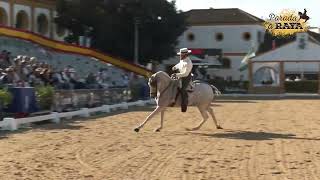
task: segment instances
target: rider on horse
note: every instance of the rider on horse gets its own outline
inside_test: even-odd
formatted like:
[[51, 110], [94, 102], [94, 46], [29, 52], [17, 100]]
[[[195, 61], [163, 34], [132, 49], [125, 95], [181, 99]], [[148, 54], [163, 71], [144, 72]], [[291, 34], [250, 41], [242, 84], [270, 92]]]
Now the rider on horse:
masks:
[[173, 67], [172, 69], [173, 71], [177, 70], [180, 72], [178, 73], [172, 74], [173, 79], [174, 78], [177, 78], [182, 80], [181, 95], [181, 110], [182, 112], [186, 112], [187, 111], [188, 99], [188, 95], [187, 90], [186, 90], [192, 78], [191, 75], [192, 70], [193, 66], [191, 59], [187, 56], [191, 53], [191, 50], [186, 49], [188, 48], [183, 48], [176, 54], [180, 55], [180, 62]]

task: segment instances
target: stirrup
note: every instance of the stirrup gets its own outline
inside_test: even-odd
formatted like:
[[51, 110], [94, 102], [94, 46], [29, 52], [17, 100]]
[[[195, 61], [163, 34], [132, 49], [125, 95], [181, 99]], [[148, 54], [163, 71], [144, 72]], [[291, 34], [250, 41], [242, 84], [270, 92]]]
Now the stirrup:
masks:
[[193, 92], [195, 87], [194, 86], [190, 84], [187, 88], [186, 91], [189, 92]]

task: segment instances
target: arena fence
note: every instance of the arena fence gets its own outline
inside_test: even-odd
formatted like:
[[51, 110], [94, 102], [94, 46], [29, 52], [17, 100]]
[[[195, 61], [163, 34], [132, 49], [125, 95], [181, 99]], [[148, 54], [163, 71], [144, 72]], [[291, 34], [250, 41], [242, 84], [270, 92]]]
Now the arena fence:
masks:
[[[40, 107], [40, 112], [33, 113], [33, 117], [21, 118], [4, 118], [3, 121], [0, 121], [0, 130], [16, 130], [24, 124], [35, 123], [33, 122], [50, 121], [56, 123], [60, 122], [61, 118], [71, 119], [71, 118], [76, 116], [85, 117], [89, 117], [93, 114], [99, 112], [109, 113], [114, 110], [121, 109], [127, 109], [131, 106], [143, 106], [147, 104], [151, 104], [155, 102], [146, 97], [139, 97], [144, 100], [139, 100], [139, 98], [132, 98], [130, 90], [126, 88], [110, 88], [108, 89], [99, 89], [91, 90], [93, 89], [77, 90], [58, 90], [54, 91], [53, 97], [53, 101], [48, 102], [50, 109], [41, 109]], [[129, 103], [128, 101], [130, 100], [135, 100]]]
[[47, 115], [33, 117], [16, 119], [14, 118], [4, 118], [4, 120], [0, 122], [0, 129], [3, 130], [8, 130], [13, 131], [18, 130], [21, 125], [26, 124], [37, 122], [46, 121], [48, 120], [54, 123], [60, 123], [61, 118], [71, 119], [71, 118], [76, 116], [85, 117], [90, 117], [91, 114], [99, 112], [103, 112], [108, 113], [112, 111], [112, 110], [123, 109], [127, 109], [131, 106], [144, 106], [147, 104], [152, 104], [156, 103], [152, 100], [138, 100], [140, 101], [130, 102], [123, 102], [118, 104], [108, 105], [103, 105], [99, 107], [91, 108], [82, 108], [79, 110], [67, 112], [57, 113], [59, 112], [53, 112]]
[[54, 98], [52, 109], [54, 111], [60, 112], [69, 110], [70, 109], [75, 110], [73, 109], [78, 109], [90, 107], [90, 108], [105, 105], [110, 105], [115, 104], [121, 102], [126, 102], [132, 99], [130, 94], [131, 94], [129, 90], [125, 88], [111, 88], [113, 89], [99, 90], [101, 89], [95, 90], [63, 90], [55, 91]]

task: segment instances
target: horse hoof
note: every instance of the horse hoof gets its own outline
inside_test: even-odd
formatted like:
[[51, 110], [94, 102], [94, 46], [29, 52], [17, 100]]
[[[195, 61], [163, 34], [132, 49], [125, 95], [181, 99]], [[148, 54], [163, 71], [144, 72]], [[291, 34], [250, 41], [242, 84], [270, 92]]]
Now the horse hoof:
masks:
[[217, 129], [224, 129], [220, 126], [218, 126]]
[[155, 129], [154, 132], [160, 132], [162, 130], [160, 129]]
[[187, 131], [195, 131], [199, 129], [197, 128], [193, 128], [189, 129], [191, 128], [186, 128]]
[[139, 128], [135, 128], [134, 130], [135, 132], [139, 132], [140, 129]]

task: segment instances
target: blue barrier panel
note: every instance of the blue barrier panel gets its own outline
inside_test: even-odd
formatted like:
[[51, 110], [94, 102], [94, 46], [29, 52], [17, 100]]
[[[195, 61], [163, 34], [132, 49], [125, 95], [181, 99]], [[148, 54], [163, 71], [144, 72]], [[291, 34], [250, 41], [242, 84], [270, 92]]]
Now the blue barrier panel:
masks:
[[20, 88], [10, 88], [8, 89], [11, 94], [12, 92], [13, 97], [13, 101], [12, 104], [10, 104], [8, 108], [8, 112], [15, 113], [31, 113], [39, 111], [36, 103], [35, 89], [33, 88], [27, 88], [21, 87], [23, 88], [18, 87]]
[[144, 84], [141, 85], [140, 96], [140, 98], [144, 99], [148, 99], [149, 97], [149, 86], [148, 85], [144, 83]]

